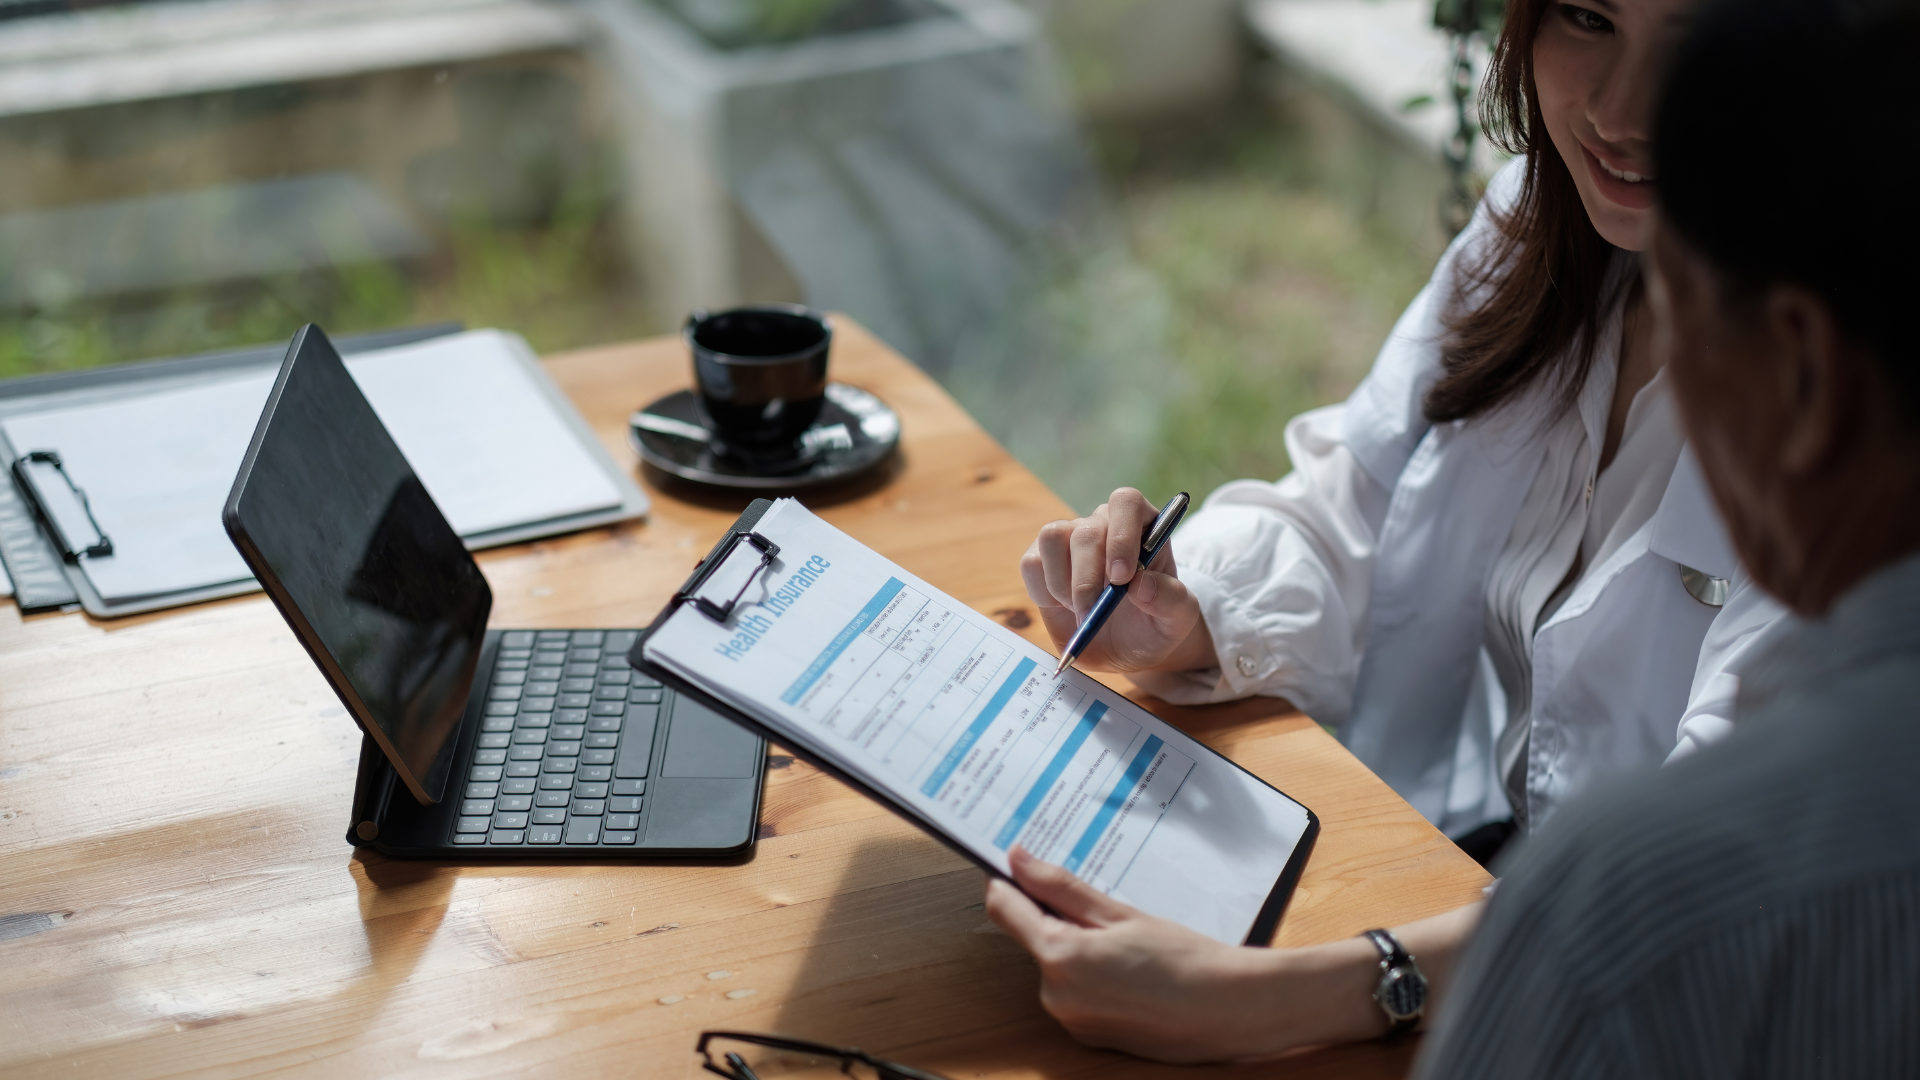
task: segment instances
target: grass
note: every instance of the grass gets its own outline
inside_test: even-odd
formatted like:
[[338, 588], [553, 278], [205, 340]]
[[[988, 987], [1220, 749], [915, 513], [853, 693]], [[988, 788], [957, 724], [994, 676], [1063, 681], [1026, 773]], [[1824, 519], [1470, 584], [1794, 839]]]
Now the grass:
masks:
[[1133, 259], [1164, 291], [1168, 316], [1164, 342], [1175, 379], [1138, 485], [1153, 498], [1183, 488], [1199, 495], [1228, 480], [1241, 477], [1277, 478], [1290, 468], [1282, 436], [1285, 421], [1298, 413], [1345, 398], [1365, 373], [1400, 312], [1426, 282], [1433, 257], [1364, 214], [1315, 163], [1305, 134], [1269, 109], [1242, 107], [1208, 126], [1155, 141], [1127, 140], [1104, 154], [1119, 216]]
[[285, 340], [310, 320], [334, 335], [447, 321], [515, 329], [543, 352], [648, 335], [663, 330], [645, 309], [622, 252], [610, 193], [584, 182], [567, 191], [546, 223], [534, 228], [500, 229], [478, 215], [457, 215], [448, 226], [441, 251], [415, 264], [360, 263], [231, 284], [176, 289], [137, 297], [50, 303], [32, 310], [0, 313], [0, 377], [89, 367], [150, 357], [185, 354]]

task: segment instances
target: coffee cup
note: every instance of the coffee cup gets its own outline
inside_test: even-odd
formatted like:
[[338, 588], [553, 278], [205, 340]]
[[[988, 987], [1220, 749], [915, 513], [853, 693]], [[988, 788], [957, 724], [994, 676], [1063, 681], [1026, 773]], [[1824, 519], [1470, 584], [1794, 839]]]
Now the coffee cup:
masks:
[[758, 458], [790, 452], [796, 440], [817, 419], [824, 401], [832, 329], [824, 315], [804, 306], [785, 304], [761, 304], [714, 312], [696, 311], [689, 316], [683, 333], [691, 352], [698, 395], [714, 434], [726, 447]]

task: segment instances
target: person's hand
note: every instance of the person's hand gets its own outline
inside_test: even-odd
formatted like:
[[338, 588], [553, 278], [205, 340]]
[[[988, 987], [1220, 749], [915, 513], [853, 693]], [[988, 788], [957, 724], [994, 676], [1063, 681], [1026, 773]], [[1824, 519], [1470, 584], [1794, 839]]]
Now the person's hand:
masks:
[[1082, 1043], [1175, 1063], [1240, 1060], [1271, 1056], [1298, 1045], [1379, 1035], [1386, 1022], [1368, 997], [1372, 947], [1359, 940], [1314, 950], [1279, 951], [1226, 945], [1105, 896], [1067, 872], [1015, 847], [1009, 855], [1014, 884], [996, 877], [988, 883], [986, 908], [992, 920], [1036, 957], [1041, 973], [1041, 1004]]
[[1195, 597], [1177, 577], [1171, 544], [1165, 546], [1147, 571], [1137, 570], [1142, 538], [1157, 512], [1136, 489], [1121, 488], [1087, 518], [1051, 522], [1042, 528], [1020, 563], [1024, 583], [1056, 647], [1062, 650], [1107, 584], [1131, 583], [1124, 600], [1081, 654], [1080, 663], [1098, 670], [1131, 671], [1156, 669], [1181, 670], [1213, 666], [1213, 646]]

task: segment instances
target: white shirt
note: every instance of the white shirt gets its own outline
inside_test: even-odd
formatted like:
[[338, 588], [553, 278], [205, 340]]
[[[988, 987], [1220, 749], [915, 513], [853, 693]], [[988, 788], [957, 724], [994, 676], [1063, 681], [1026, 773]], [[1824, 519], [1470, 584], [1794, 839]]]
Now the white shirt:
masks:
[[[1615, 460], [1595, 475], [1617, 372], [1622, 304], [1616, 302], [1602, 324], [1589, 376], [1572, 410], [1560, 409], [1550, 387], [1538, 387], [1484, 418], [1429, 426], [1420, 402], [1439, 373], [1440, 309], [1454, 292], [1454, 266], [1494, 233], [1489, 211], [1518, 195], [1521, 162], [1497, 176], [1484, 203], [1393, 331], [1372, 372], [1347, 402], [1297, 416], [1284, 430], [1294, 472], [1276, 482], [1237, 480], [1216, 490], [1173, 539], [1178, 572], [1197, 596], [1218, 650], [1219, 668], [1199, 672], [1138, 674], [1137, 683], [1170, 701], [1190, 703], [1264, 694], [1286, 697], [1315, 719], [1338, 727], [1344, 743], [1434, 822], [1453, 835], [1511, 814], [1532, 825], [1597, 776], [1659, 761], [1729, 731], [1740, 665], [1783, 612], [1741, 572], [1682, 438], [1667, 381], [1659, 375], [1635, 398]], [[1728, 600], [1716, 609], [1693, 598], [1680, 579], [1682, 565], [1731, 582]]]

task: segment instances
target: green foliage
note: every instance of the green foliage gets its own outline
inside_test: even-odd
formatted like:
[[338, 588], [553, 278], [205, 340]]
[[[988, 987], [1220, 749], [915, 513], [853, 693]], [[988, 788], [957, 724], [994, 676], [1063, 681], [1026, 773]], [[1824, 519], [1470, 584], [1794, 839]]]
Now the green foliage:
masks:
[[[1119, 205], [1134, 260], [1157, 281], [1166, 298], [1165, 347], [1175, 371], [1175, 387], [1160, 416], [1145, 470], [1136, 483], [1155, 498], [1182, 488], [1200, 496], [1222, 482], [1239, 477], [1278, 478], [1290, 468], [1283, 440], [1284, 423], [1303, 411], [1343, 399], [1364, 375], [1400, 312], [1426, 282], [1432, 258], [1370, 217], [1321, 170], [1302, 132], [1263, 112], [1228, 123], [1204, 141], [1137, 155], [1132, 166], [1115, 174]], [[1156, 158], [1179, 162], [1172, 170], [1156, 164]]]
[[79, 368], [152, 357], [184, 354], [287, 340], [300, 325], [316, 321], [334, 335], [445, 321], [517, 330], [538, 350], [549, 351], [645, 335], [662, 329], [648, 314], [623, 258], [609, 186], [585, 177], [565, 189], [557, 209], [543, 225], [514, 229], [499, 228], [482, 212], [455, 215], [441, 251], [415, 264], [360, 262], [236, 283], [175, 289], [136, 297], [79, 299], [26, 311], [0, 312], [0, 377]]

